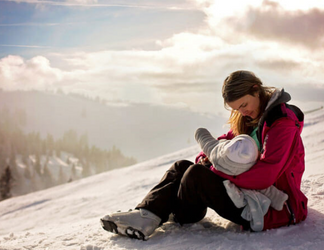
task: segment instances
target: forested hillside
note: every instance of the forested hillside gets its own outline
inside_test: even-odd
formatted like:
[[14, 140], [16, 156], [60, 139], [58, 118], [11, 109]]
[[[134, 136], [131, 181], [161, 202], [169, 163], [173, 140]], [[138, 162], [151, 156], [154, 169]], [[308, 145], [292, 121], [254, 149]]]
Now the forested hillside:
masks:
[[49, 134], [43, 139], [39, 133], [34, 132], [28, 133], [22, 132], [27, 119], [25, 110], [21, 109], [11, 110], [5, 106], [0, 111], [0, 176], [1, 180], [0, 189], [1, 190], [0, 199], [8, 198], [12, 195], [19, 195], [46, 188], [109, 170], [134, 164], [137, 161], [133, 158], [124, 156], [120, 150], [114, 146], [109, 150], [104, 150], [89, 144], [87, 134], [78, 135], [76, 131], [72, 129], [65, 132], [61, 138], [55, 140], [53, 136]]
[[4, 91], [0, 91], [0, 110], [6, 106], [12, 114], [21, 112], [20, 119], [25, 122], [23, 129], [25, 133], [38, 132], [42, 138], [46, 138], [49, 133], [56, 140], [62, 139], [64, 133], [72, 129], [80, 136], [86, 134], [88, 138], [89, 145], [94, 145], [101, 149], [111, 150], [114, 145], [126, 155], [134, 157], [140, 162], [196, 144], [193, 136], [197, 127], [208, 127], [214, 134], [219, 135], [222, 131], [222, 125], [226, 123], [226, 119], [216, 115], [199, 114], [186, 108], [179, 108], [146, 104], [122, 102], [113, 103], [98, 97], [91, 97], [78, 94], [65, 94], [61, 91], [54, 92], [46, 91]]
[[[61, 91], [54, 92], [44, 91], [4, 91], [0, 89], [0, 174], [6, 187], [12, 183], [11, 195], [15, 196], [46, 188], [90, 175], [133, 164], [137, 161], [144, 161], [166, 153], [181, 149], [195, 144], [193, 137], [196, 127], [208, 127], [216, 136], [221, 133], [221, 125], [225, 123], [224, 117], [199, 114], [183, 108], [174, 108], [142, 104], [122, 103], [118, 105], [113, 105], [106, 100], [75, 94], [66, 94]], [[6, 169], [9, 165], [10, 171], [6, 178]], [[7, 190], [4, 186], [3, 190]]]

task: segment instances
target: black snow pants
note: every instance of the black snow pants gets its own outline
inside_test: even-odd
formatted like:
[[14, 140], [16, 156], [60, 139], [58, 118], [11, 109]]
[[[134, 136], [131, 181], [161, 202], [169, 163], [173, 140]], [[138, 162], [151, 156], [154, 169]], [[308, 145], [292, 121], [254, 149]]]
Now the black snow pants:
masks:
[[141, 208], [149, 210], [161, 218], [161, 224], [167, 221], [172, 212], [176, 220], [181, 224], [198, 222], [205, 217], [208, 207], [214, 210], [220, 216], [237, 224], [242, 225], [244, 229], [249, 229], [249, 222], [242, 218], [241, 215], [243, 208], [237, 208], [229, 197], [223, 184], [224, 179], [212, 172], [209, 168], [199, 164], [195, 164], [186, 160], [182, 160], [174, 163], [171, 167], [165, 174], [161, 180], [146, 196], [140, 204], [135, 209]]

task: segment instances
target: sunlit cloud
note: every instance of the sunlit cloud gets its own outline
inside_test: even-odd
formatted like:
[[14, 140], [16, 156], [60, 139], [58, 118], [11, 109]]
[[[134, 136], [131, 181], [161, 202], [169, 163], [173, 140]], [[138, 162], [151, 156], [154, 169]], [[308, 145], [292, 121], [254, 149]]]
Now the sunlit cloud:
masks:
[[49, 60], [42, 56], [38, 56], [26, 61], [22, 58], [18, 56], [9, 56], [0, 60], [0, 77], [1, 87], [8, 90], [23, 89], [45, 89], [45, 87], [51, 86], [51, 85], [61, 81], [62, 77], [62, 73], [61, 70], [51, 67]]
[[[215, 1], [187, 1], [185, 6], [177, 2], [167, 1], [154, 7], [164, 6], [195, 7], [206, 14], [204, 26], [195, 31], [185, 31], [176, 33], [166, 39], [156, 39], [156, 50], [135, 49], [84, 51], [76, 49], [68, 51], [52, 53], [27, 59], [17, 56], [7, 56], [0, 60], [0, 87], [10, 90], [20, 88], [54, 89], [61, 88], [68, 92], [86, 93], [121, 102], [145, 102], [163, 104], [179, 104], [200, 112], [204, 111], [212, 113], [223, 106], [220, 92], [223, 81], [228, 74], [239, 69], [253, 70], [266, 85], [291, 88], [296, 85], [309, 87], [303, 99], [312, 100], [311, 93], [323, 93], [324, 80], [324, 52], [322, 48], [324, 31], [322, 27], [324, 11], [320, 8], [291, 6], [285, 1]], [[103, 5], [103, 1], [82, 1], [78, 4]], [[149, 1], [134, 1], [134, 5], [150, 5]], [[122, 6], [127, 1], [120, 1]], [[112, 4], [110, 0], [105, 4]], [[298, 28], [293, 27], [297, 24]]]
[[232, 27], [236, 33], [243, 34], [245, 36], [254, 36], [262, 40], [268, 40], [288, 42], [289, 43], [295, 45], [296, 43], [307, 47], [311, 49], [323, 47], [324, 41], [324, 26], [322, 25], [324, 22], [324, 11], [316, 8], [305, 11], [299, 10], [292, 11], [283, 9], [283, 7], [278, 3], [269, 2], [271, 3], [264, 3], [260, 8], [250, 7], [242, 18], [232, 17], [227, 18], [222, 22]]
[[297, 62], [293, 61], [283, 60], [278, 59], [276, 60], [267, 60], [257, 61], [257, 64], [261, 67], [263, 67], [270, 70], [286, 72], [288, 71], [289, 72], [296, 70], [300, 70], [301, 66], [301, 64]]

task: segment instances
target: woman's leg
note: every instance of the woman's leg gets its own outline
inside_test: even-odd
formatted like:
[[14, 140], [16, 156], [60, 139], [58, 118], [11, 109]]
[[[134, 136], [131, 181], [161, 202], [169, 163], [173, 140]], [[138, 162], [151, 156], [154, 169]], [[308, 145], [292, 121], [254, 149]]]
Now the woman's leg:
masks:
[[237, 208], [229, 197], [223, 184], [224, 179], [214, 173], [203, 165], [196, 164], [190, 166], [186, 171], [181, 180], [177, 198], [178, 199], [177, 208], [175, 215], [176, 219], [181, 223], [189, 223], [196, 219], [199, 211], [206, 207], [212, 208], [214, 210], [222, 217], [242, 226], [246, 229], [249, 228], [249, 222], [242, 218], [241, 215], [243, 208]]
[[135, 210], [126, 212], [118, 212], [104, 216], [101, 220], [102, 227], [106, 230], [115, 233], [138, 239], [146, 239], [154, 232], [157, 227], [167, 220], [170, 214], [174, 211], [177, 204], [177, 196], [181, 179], [186, 171], [193, 163], [189, 161], [184, 160], [174, 163], [164, 176], [158, 185], [153, 188], [136, 208]]
[[214, 173], [208, 168], [199, 164], [194, 164], [189, 161], [184, 160], [174, 163], [164, 176], [158, 185], [153, 188], [136, 208], [142, 208], [147, 209], [161, 218], [161, 224], [168, 220], [170, 213], [174, 213], [177, 221], [181, 224], [197, 222], [204, 218], [208, 207], [214, 210], [222, 217], [240, 225], [245, 228], [249, 228], [249, 222], [242, 218], [241, 215], [243, 208], [237, 208], [229, 197], [223, 184], [224, 179]]
[[204, 218], [208, 207], [212, 208], [221, 216], [233, 222], [241, 225], [245, 228], [249, 228], [249, 222], [240, 217], [243, 209], [236, 208], [234, 204], [228, 196], [223, 183], [223, 179], [204, 166], [184, 160], [174, 163], [161, 180], [159, 184], [154, 187], [137, 207], [135, 211], [123, 213], [117, 213], [106, 216], [100, 220], [104, 229], [108, 231], [126, 235], [133, 238], [144, 239], [153, 233], [160, 223], [161, 224], [167, 221], [170, 214], [174, 213], [176, 219], [180, 224], [197, 222]]
[[186, 171], [193, 163], [189, 161], [185, 160], [181, 160], [174, 163], [170, 168], [165, 174], [161, 180], [146, 196], [141, 203], [137, 205], [136, 209], [145, 209], [150, 211], [156, 215], [161, 218], [161, 224], [167, 221], [171, 213], [174, 212], [175, 208], [177, 205], [177, 196], [181, 180], [183, 176]]

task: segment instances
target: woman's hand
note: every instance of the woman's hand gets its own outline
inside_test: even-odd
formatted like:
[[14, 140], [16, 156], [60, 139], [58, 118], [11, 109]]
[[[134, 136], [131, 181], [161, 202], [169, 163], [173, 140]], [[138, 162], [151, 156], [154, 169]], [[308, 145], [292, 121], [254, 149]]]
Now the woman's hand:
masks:
[[199, 164], [201, 164], [206, 166], [210, 165], [209, 166], [213, 164], [209, 161], [209, 160], [207, 156], [203, 158], [203, 156], [198, 163]]

